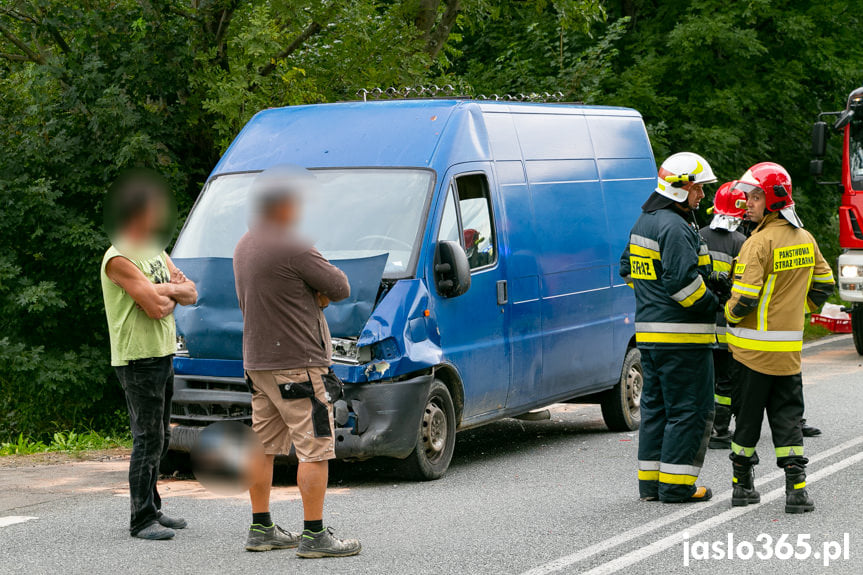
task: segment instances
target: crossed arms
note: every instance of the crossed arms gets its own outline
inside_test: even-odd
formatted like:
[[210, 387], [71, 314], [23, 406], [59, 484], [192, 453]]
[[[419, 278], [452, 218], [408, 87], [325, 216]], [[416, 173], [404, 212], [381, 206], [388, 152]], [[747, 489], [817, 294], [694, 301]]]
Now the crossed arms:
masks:
[[177, 304], [182, 305], [191, 305], [197, 301], [197, 293], [195, 284], [190, 280], [175, 266], [170, 258], [166, 256], [170, 275], [170, 283], [154, 284], [129, 260], [123, 257], [114, 257], [106, 264], [106, 275], [115, 283], [125, 290], [151, 319], [161, 319], [171, 314]]

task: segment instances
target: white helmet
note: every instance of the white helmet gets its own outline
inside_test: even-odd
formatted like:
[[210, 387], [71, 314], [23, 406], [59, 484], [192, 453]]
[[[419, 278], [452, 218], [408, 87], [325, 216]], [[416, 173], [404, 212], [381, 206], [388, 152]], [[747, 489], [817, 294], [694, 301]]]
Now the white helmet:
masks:
[[668, 157], [662, 164], [659, 170], [656, 192], [661, 195], [677, 202], [681, 202], [687, 200], [688, 192], [682, 187], [691, 182], [702, 184], [712, 183], [718, 181], [708, 162], [700, 155], [689, 152], [680, 152]]

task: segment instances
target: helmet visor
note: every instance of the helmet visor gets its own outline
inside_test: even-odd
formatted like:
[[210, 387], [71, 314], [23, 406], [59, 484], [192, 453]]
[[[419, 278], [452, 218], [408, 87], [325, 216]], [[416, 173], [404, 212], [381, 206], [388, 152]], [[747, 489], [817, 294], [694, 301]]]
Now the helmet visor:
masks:
[[758, 191], [762, 193], [765, 193], [761, 187], [743, 182], [737, 182], [733, 188], [733, 190], [743, 191], [742, 192], [748, 195], [750, 193], [754, 191]]

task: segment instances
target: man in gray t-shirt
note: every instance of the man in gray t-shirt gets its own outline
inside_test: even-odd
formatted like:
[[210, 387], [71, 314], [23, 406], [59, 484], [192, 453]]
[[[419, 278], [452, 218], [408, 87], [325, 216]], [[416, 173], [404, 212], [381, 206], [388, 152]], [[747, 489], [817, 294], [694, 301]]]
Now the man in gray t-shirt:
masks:
[[[330, 263], [295, 231], [299, 215], [299, 189], [313, 177], [307, 172], [286, 174], [282, 168], [260, 174], [251, 191], [255, 211], [249, 232], [242, 237], [235, 248], [233, 263], [238, 301], [244, 317], [243, 340], [244, 367], [251, 391], [253, 428], [263, 444], [265, 457], [255, 472], [250, 490], [253, 518], [246, 545], [246, 550], [253, 551], [298, 547], [297, 555], [308, 558], [356, 555], [361, 549], [359, 541], [337, 539], [330, 528], [323, 527], [323, 507], [328, 479], [328, 461], [334, 457], [333, 393], [327, 393], [340, 385], [330, 372], [331, 347], [329, 330], [322, 310], [329, 302], [345, 299], [350, 293], [350, 286], [344, 273]], [[303, 502], [304, 528], [302, 534], [285, 532], [271, 520], [269, 504], [274, 455], [288, 453], [293, 444], [299, 463], [297, 481]]]

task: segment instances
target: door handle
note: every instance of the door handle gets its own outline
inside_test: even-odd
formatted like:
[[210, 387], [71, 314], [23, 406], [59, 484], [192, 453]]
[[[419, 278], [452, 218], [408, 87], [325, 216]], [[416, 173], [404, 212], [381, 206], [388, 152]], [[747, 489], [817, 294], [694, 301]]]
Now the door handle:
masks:
[[496, 282], [497, 294], [497, 301], [498, 305], [505, 305], [508, 301], [508, 297], [507, 280], [500, 280]]

